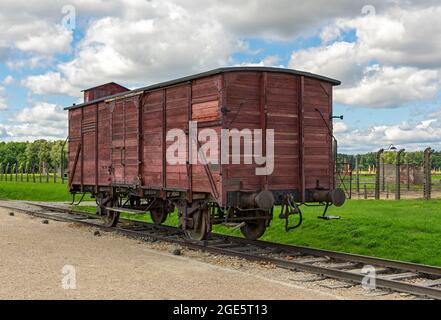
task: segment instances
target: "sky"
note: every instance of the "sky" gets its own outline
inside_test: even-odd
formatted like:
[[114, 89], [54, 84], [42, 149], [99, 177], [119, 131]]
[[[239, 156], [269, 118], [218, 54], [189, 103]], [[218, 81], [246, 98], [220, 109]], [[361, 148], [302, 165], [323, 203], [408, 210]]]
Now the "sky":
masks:
[[8, 0], [0, 2], [0, 141], [31, 141], [37, 139], [65, 139], [67, 135], [67, 115], [63, 108], [82, 101], [81, 89], [113, 81], [132, 89], [224, 66], [250, 65], [283, 67], [311, 72], [341, 80], [343, 84], [334, 90], [334, 115], [343, 115], [345, 120], [335, 120], [334, 127], [340, 152], [355, 154], [386, 148], [391, 144], [409, 151], [422, 150], [429, 146], [441, 150], [441, 2], [432, 0], [304, 1], [282, 0], [160, 0], [93, 0], [49, 1]]

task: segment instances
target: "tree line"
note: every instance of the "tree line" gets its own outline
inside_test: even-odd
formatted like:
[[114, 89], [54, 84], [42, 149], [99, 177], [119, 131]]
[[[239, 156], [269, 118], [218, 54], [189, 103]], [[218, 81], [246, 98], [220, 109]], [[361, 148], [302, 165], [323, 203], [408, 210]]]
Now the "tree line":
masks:
[[[358, 165], [361, 170], [366, 170], [370, 167], [374, 167], [377, 165], [376, 162], [377, 153], [373, 152], [368, 153], [356, 155], [338, 154], [337, 158], [337, 162], [340, 164], [346, 162], [350, 164], [351, 168], [355, 168], [356, 162], [356, 158], [358, 158]], [[405, 152], [402, 157], [402, 163], [406, 164], [415, 165], [422, 165], [424, 152], [422, 151], [418, 151], [416, 152]], [[432, 169], [437, 169], [441, 168], [441, 151], [434, 151], [431, 156], [432, 164]], [[396, 164], [396, 152], [391, 151], [387, 151], [382, 154], [385, 164]]]
[[2, 172], [6, 173], [19, 172], [39, 172], [44, 173], [49, 172], [53, 172], [60, 169], [63, 164], [63, 169], [65, 169], [67, 165], [67, 144], [62, 140], [53, 141], [41, 140], [37, 140], [32, 142], [0, 142], [0, 164]]

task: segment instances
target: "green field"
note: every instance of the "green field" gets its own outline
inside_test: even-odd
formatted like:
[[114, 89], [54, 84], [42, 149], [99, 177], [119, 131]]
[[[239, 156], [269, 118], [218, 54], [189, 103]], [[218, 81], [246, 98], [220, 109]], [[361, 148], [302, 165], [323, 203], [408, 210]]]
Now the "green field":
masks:
[[[302, 207], [304, 212], [304, 223], [300, 228], [286, 233], [284, 229], [284, 220], [279, 220], [277, 207], [274, 220], [262, 239], [271, 241], [367, 255], [433, 265], [441, 266], [441, 200], [433, 200], [429, 201], [417, 200], [387, 201], [361, 200], [350, 200], [341, 208], [331, 208], [328, 214], [341, 216], [340, 220], [325, 221], [316, 218], [322, 213], [322, 208], [308, 208]], [[56, 183], [36, 183], [0, 181], [0, 199], [7, 199], [43, 201], [68, 201], [72, 198], [67, 191], [67, 184]], [[235, 235], [241, 235], [238, 230], [233, 230], [220, 226], [215, 226], [214, 231]], [[177, 225], [177, 215], [173, 213], [166, 223], [172, 225]], [[150, 221], [148, 216], [136, 216], [137, 219]], [[86, 207], [82, 210], [93, 211], [93, 207]]]
[[40, 184], [38, 177], [36, 183], [32, 182], [21, 182], [19, 176], [19, 181], [15, 181], [15, 175], [12, 182], [11, 180], [6, 181], [4, 180], [0, 181], [0, 199], [18, 200], [41, 201], [71, 201], [72, 197], [68, 191], [68, 185], [66, 181], [62, 185], [60, 178], [56, 184], [51, 180], [53, 182], [46, 183], [45, 177]]

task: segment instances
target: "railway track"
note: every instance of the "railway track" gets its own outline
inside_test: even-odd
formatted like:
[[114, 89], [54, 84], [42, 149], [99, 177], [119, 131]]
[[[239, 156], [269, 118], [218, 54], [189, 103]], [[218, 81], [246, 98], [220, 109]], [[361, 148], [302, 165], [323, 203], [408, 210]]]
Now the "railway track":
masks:
[[187, 239], [181, 230], [173, 227], [156, 225], [144, 222], [136, 222], [123, 219], [114, 229], [103, 226], [99, 218], [81, 211], [34, 203], [25, 203], [26, 207], [18, 207], [16, 202], [9, 203], [1, 202], [0, 207], [18, 211], [41, 218], [82, 224], [119, 233], [129, 237], [140, 239], [154, 239], [179, 244], [190, 248], [218, 254], [240, 257], [248, 260], [266, 262], [285, 269], [308, 272], [327, 277], [357, 284], [363, 283], [367, 276], [363, 271], [364, 266], [369, 266], [371, 270], [375, 270], [375, 276], [376, 288], [386, 289], [399, 292], [407, 293], [422, 297], [441, 300], [441, 268], [398, 261], [296, 246], [286, 245], [262, 241], [252, 241], [237, 237], [215, 234], [208, 240], [199, 242]]

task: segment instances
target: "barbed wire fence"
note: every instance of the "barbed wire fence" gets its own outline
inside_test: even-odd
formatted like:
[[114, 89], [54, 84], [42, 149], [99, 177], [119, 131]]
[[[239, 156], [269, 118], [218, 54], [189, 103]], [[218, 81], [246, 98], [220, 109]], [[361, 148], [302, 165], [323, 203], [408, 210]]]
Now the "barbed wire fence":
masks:
[[432, 148], [428, 148], [423, 151], [421, 159], [416, 163], [410, 163], [406, 158], [404, 149], [393, 151], [394, 159], [394, 163], [386, 163], [385, 158], [385, 152], [392, 153], [381, 149], [377, 152], [375, 165], [364, 168], [360, 166], [358, 157], [355, 158], [355, 166], [346, 161], [337, 164], [336, 182], [337, 186], [345, 191], [348, 198], [353, 199], [397, 200], [406, 199], [441, 199], [441, 170], [432, 168], [431, 156], [433, 152]]

